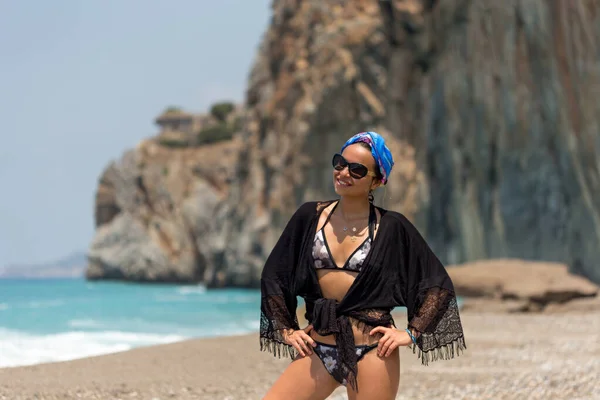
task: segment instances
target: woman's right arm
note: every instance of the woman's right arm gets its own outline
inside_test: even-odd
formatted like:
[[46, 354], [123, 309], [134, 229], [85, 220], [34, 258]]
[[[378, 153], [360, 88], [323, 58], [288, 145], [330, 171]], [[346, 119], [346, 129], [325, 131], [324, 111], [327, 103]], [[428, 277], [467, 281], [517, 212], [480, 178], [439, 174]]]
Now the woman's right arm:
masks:
[[304, 330], [300, 330], [296, 316], [297, 300], [295, 293], [293, 293], [292, 274], [299, 258], [301, 245], [307, 224], [307, 203], [299, 208], [289, 221], [279, 239], [267, 259], [261, 275], [261, 307], [260, 336], [261, 350], [266, 350], [277, 356], [286, 355], [294, 357], [297, 350], [300, 354], [308, 352], [305, 343], [307, 334]]

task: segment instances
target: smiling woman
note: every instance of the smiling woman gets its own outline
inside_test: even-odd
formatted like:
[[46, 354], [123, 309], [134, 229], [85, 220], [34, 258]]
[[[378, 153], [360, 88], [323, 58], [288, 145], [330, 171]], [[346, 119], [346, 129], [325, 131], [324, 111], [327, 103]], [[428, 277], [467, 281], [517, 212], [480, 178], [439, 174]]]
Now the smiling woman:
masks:
[[[327, 398], [339, 384], [347, 387], [349, 399], [394, 399], [398, 390], [400, 367], [398, 347], [409, 346], [418, 353], [424, 365], [439, 358], [450, 358], [466, 348], [453, 285], [445, 269], [414, 226], [402, 214], [374, 206], [372, 191], [386, 183], [394, 164], [392, 156], [382, 137], [374, 132], [363, 132], [352, 137], [343, 145], [340, 153], [333, 156], [333, 184], [339, 200], [304, 203], [292, 217], [266, 262], [261, 278], [261, 348], [278, 355], [287, 354], [294, 359], [267, 394], [265, 399]], [[391, 315], [393, 307], [407, 307], [408, 322], [406, 328], [398, 329]], [[296, 295], [306, 301], [306, 315], [309, 325], [301, 329], [296, 318]]]

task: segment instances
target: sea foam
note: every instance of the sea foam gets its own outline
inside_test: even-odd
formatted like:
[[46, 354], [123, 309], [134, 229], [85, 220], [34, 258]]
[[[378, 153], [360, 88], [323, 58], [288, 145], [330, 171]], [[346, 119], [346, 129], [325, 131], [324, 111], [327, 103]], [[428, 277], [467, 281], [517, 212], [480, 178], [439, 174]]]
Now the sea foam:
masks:
[[48, 335], [33, 335], [28, 333], [0, 328], [0, 367], [9, 367], [70, 360], [80, 358], [124, 351], [137, 347], [158, 344], [170, 343], [186, 339], [186, 337], [175, 335], [159, 335], [148, 333], [138, 333], [115, 331], [92, 332], [72, 331]]

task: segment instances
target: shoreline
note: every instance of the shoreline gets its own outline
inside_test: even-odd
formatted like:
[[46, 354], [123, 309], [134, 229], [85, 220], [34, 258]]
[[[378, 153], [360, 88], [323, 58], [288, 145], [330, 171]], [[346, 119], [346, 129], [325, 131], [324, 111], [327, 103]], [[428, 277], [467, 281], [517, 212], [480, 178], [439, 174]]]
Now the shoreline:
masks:
[[[258, 330], [239, 333], [235, 333], [220, 335], [211, 335], [195, 337], [183, 337], [179, 339], [171, 341], [133, 346], [127, 349], [103, 352], [96, 354], [77, 356], [69, 359], [45, 361], [31, 363], [16, 365], [10, 365], [4, 366], [0, 365], [0, 373], [5, 369], [23, 368], [30, 367], [43, 366], [51, 364], [66, 363], [93, 358], [125, 353], [139, 349], [144, 349], [192, 341], [198, 341], [223, 338], [231, 338], [258, 335]], [[77, 331], [63, 332], [62, 334], [73, 333], [78, 333], [85, 334], [89, 333], [94, 334], [99, 332]], [[135, 335], [147, 335], [147, 333], [127, 332], [128, 334]]]
[[[425, 368], [410, 349], [401, 349], [401, 378], [398, 399], [548, 399], [594, 399], [593, 394], [600, 393], [600, 343], [600, 311], [544, 314], [508, 314], [467, 310], [461, 313], [468, 349], [455, 359], [436, 361]], [[73, 360], [0, 369], [0, 400], [43, 399], [256, 399], [261, 398], [287, 365], [290, 359], [279, 359], [259, 350], [259, 339], [256, 333], [223, 337], [187, 339], [179, 342], [139, 347], [125, 351]], [[344, 389], [339, 387], [329, 399], [344, 399]]]
[[[110, 351], [98, 354], [77, 356], [75, 357], [62, 360], [46, 361], [16, 365], [4, 366], [0, 365], [0, 372], [4, 369], [15, 368], [39, 366], [43, 366], [48, 364], [52, 364], [75, 361], [92, 358], [124, 353], [138, 349], [153, 348], [151, 347], [180, 343], [190, 341], [216, 339], [222, 338], [243, 337], [256, 336], [258, 344], [258, 336], [259, 330], [255, 329], [240, 333], [227, 333], [223, 335], [212, 335], [193, 337], [185, 337], [178, 340], [171, 341], [164, 343], [158, 343], [136, 346], [123, 350]], [[304, 318], [304, 308], [299, 306], [297, 313], [298, 320], [301, 326], [305, 326], [307, 322]], [[402, 311], [394, 311], [392, 314], [394, 318], [404, 317], [406, 313]], [[73, 333], [81, 333], [85, 334], [89, 333], [94, 334], [99, 332], [79, 331], [72, 331], [68, 332], [63, 332], [60, 334]], [[126, 332], [129, 334], [134, 335], [138, 333], [134, 332]], [[145, 335], [149, 333], [139, 333], [141, 335]]]

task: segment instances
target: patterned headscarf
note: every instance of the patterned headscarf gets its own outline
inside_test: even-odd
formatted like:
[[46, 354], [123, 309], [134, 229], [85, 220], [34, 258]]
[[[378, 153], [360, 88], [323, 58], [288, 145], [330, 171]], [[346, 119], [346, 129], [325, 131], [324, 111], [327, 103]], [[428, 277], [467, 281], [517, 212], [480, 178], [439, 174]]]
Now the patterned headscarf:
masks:
[[350, 138], [341, 148], [342, 153], [346, 147], [357, 142], [364, 142], [370, 144], [372, 154], [379, 168], [382, 178], [382, 182], [384, 185], [387, 183], [389, 175], [393, 167], [394, 163], [392, 155], [389, 149], [385, 144], [385, 140], [382, 136], [375, 132], [361, 132]]

